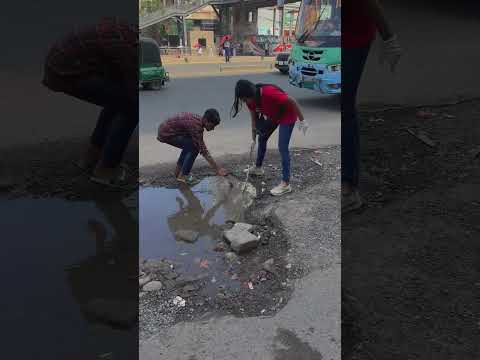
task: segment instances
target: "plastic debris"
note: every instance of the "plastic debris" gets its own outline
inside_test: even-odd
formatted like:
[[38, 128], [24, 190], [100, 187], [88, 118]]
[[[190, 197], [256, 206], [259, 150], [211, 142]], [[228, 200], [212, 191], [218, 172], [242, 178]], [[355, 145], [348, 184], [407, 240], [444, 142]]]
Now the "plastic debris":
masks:
[[292, 268], [292, 264], [288, 264], [284, 267], [287, 269], [291, 269]]
[[248, 282], [247, 285], [250, 290], [253, 290], [254, 288], [252, 282]]
[[425, 144], [431, 147], [435, 147], [436, 143], [430, 138], [428, 136], [425, 132], [421, 131], [415, 131], [411, 129], [406, 129], [406, 131], [419, 140]]
[[179, 296], [176, 296], [173, 300], [173, 304], [176, 306], [181, 307], [185, 307], [186, 305], [186, 300]]
[[266, 309], [262, 309], [260, 313], [263, 314], [266, 312]]
[[207, 269], [209, 267], [209, 263], [208, 260], [204, 259], [206, 260], [201, 260], [199, 265], [202, 269], [203, 268]]

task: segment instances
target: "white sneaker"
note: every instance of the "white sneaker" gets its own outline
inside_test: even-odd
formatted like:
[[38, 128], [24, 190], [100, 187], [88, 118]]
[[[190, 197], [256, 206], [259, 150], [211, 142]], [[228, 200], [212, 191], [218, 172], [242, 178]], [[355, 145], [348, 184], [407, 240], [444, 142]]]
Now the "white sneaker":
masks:
[[277, 186], [270, 191], [271, 195], [275, 196], [279, 196], [284, 194], [289, 193], [293, 190], [292, 189], [290, 185], [285, 185], [281, 184]]
[[251, 166], [248, 168], [243, 170], [246, 174], [248, 170], [249, 172], [250, 170], [249, 174], [251, 175], [258, 176], [263, 176], [264, 174], [265, 173], [263, 168], [261, 167]]

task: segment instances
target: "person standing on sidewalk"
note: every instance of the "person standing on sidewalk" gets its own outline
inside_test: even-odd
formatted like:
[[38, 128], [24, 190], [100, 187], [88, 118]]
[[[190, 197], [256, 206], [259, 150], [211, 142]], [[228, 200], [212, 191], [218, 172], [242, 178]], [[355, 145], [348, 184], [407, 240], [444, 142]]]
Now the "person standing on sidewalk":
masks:
[[292, 191], [290, 184], [290, 163], [289, 144], [296, 121], [299, 119], [302, 128], [306, 131], [307, 127], [304, 121], [304, 117], [299, 106], [295, 100], [288, 96], [286, 92], [274, 85], [264, 84], [255, 84], [247, 80], [239, 80], [236, 85], [235, 90], [235, 99], [231, 110], [231, 114], [233, 118], [237, 116], [242, 103], [246, 104], [250, 112], [252, 127], [252, 150], [255, 144], [257, 135], [258, 135], [258, 149], [256, 165], [251, 167], [247, 170], [250, 174], [258, 176], [265, 175], [262, 166], [266, 152], [268, 139], [279, 126], [279, 135], [278, 146], [282, 161], [282, 180], [279, 185], [272, 189], [270, 193], [275, 196], [283, 195]]
[[225, 58], [225, 62], [230, 62], [230, 49], [231, 45], [229, 40], [228, 39], [226, 39], [223, 45]]
[[358, 190], [360, 170], [360, 128], [356, 105], [358, 87], [369, 52], [371, 45], [375, 38], [378, 31], [382, 40], [381, 44], [380, 61], [382, 65], [386, 61], [393, 73], [403, 53], [396, 36], [386, 18], [383, 9], [377, 0], [356, 0], [344, 2], [342, 10], [342, 110], [341, 118], [342, 166], [342, 213], [358, 209], [364, 205]]
[[181, 149], [181, 153], [177, 162], [177, 166], [175, 172], [176, 179], [180, 182], [192, 185], [197, 181], [189, 174], [199, 153], [203, 156], [219, 176], [225, 176], [229, 173], [223, 168], [218, 166], [210, 154], [204, 142], [203, 135], [204, 130], [211, 131], [220, 123], [220, 115], [216, 109], [207, 109], [203, 116], [191, 113], [181, 113], [171, 117], [161, 124], [158, 130], [157, 140], [159, 141]]
[[84, 157], [76, 165], [89, 174], [92, 181], [104, 185], [117, 188], [127, 188], [125, 166], [121, 166], [121, 161], [131, 136], [138, 124], [138, 30], [122, 20], [105, 18], [98, 24], [82, 31], [74, 31], [54, 45], [47, 55], [42, 84], [54, 92], [61, 92], [92, 104], [102, 107], [96, 126], [90, 138], [90, 144]]

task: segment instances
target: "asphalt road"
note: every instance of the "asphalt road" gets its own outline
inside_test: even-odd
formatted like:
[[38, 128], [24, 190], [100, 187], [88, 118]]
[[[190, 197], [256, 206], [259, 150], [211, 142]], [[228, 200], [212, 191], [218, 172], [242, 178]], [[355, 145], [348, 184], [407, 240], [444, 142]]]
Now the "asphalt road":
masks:
[[[185, 73], [185, 65], [173, 65], [168, 68], [172, 73], [172, 81], [167, 87], [158, 91], [140, 91], [140, 97], [139, 154], [140, 166], [153, 165], [158, 163], [175, 161], [178, 154], [178, 150], [158, 142], [156, 136], [159, 124], [168, 117], [178, 112], [187, 111], [201, 114], [208, 108], [216, 108], [220, 113], [222, 120], [221, 125], [214, 131], [205, 135], [206, 142], [214, 157], [228, 154], [239, 154], [247, 152], [249, 148], [251, 135], [249, 114], [245, 109], [234, 119], [230, 119], [230, 111], [234, 96], [234, 87], [237, 80], [242, 79], [247, 79], [257, 83], [270, 83], [278, 85], [285, 90], [298, 101], [310, 126], [309, 132], [305, 135], [295, 130], [291, 143], [291, 147], [315, 147], [323, 145], [335, 145], [340, 143], [340, 102], [338, 96], [326, 96], [307, 90], [296, 88], [288, 84], [288, 77], [276, 71], [251, 74], [218, 75], [218, 66], [195, 65], [191, 64], [192, 76], [197, 68], [203, 70], [208, 68], [213, 76], [182, 77], [175, 78], [175, 71]], [[269, 147], [273, 148], [277, 147], [277, 136], [275, 135], [269, 143]]]
[[436, 105], [453, 101], [478, 97], [480, 94], [477, 77], [472, 75], [477, 73], [477, 67], [480, 60], [480, 48], [476, 46], [478, 42], [477, 35], [480, 30], [478, 15], [479, 6], [477, 2], [471, 1], [446, 2], [426, 0], [418, 1], [397, 1], [389, 0], [384, 2], [386, 14], [393, 27], [404, 50], [404, 54], [395, 73], [390, 73], [386, 66], [380, 66], [378, 60], [378, 42], [373, 46], [360, 89], [359, 103], [382, 108], [385, 104], [400, 105], [420, 105], [429, 104]]

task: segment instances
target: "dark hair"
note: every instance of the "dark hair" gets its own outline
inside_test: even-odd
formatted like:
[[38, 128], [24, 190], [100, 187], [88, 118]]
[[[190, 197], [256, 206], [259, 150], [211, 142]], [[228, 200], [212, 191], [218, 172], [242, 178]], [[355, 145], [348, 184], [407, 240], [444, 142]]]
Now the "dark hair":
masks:
[[221, 119], [220, 118], [219, 112], [215, 109], [211, 108], [206, 110], [203, 117], [206, 121], [216, 126], [219, 124]]
[[255, 84], [247, 80], [240, 80], [236, 82], [235, 91], [235, 97], [234, 102], [231, 109], [231, 116], [236, 117], [241, 107], [240, 98], [254, 98], [256, 94], [256, 88]]

